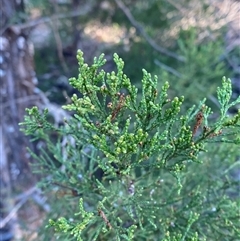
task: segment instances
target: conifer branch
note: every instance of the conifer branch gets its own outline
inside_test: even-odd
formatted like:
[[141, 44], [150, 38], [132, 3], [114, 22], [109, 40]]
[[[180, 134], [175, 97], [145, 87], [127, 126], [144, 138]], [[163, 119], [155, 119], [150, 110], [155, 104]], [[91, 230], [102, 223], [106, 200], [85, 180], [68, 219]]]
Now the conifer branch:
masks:
[[[231, 117], [227, 115], [229, 108], [240, 103], [240, 97], [231, 102], [232, 87], [230, 79], [223, 78], [222, 86], [218, 88], [217, 93], [220, 109], [216, 119], [210, 118], [213, 112], [205, 103], [205, 99], [196, 106], [191, 107], [186, 113], [182, 113], [183, 96], [170, 99], [168, 94], [169, 84], [167, 80], [159, 89], [157, 77], [143, 70], [142, 85], [142, 93], [133, 85], [123, 71], [124, 62], [118, 55], [114, 54], [117, 71], [108, 73], [101, 69], [105, 62], [103, 54], [96, 58], [90, 66], [86, 64], [82, 52], [78, 51], [79, 74], [77, 78], [71, 78], [70, 83], [81, 95], [74, 94], [67, 105], [62, 107], [66, 110], [73, 111], [74, 115], [63, 122], [64, 126], [58, 127], [49, 122], [47, 109], [41, 113], [36, 106], [28, 110], [23, 123], [19, 123], [26, 135], [31, 135], [35, 141], [45, 139], [45, 148], [40, 149], [40, 154], [31, 153], [36, 160], [36, 171], [48, 173], [48, 178], [42, 182], [50, 189], [55, 183], [60, 188], [72, 191], [68, 198], [73, 203], [71, 216], [61, 209], [60, 218], [49, 221], [49, 227], [54, 227], [56, 232], [66, 234], [78, 240], [144, 240], [160, 238], [166, 241], [192, 240], [222, 238], [216, 224], [228, 231], [226, 241], [238, 236], [236, 219], [237, 201], [226, 196], [236, 185], [225, 172], [223, 177], [216, 173], [219, 162], [212, 161], [211, 157], [222, 155], [222, 162], [234, 161], [240, 141], [240, 111]], [[206, 151], [213, 152], [212, 156], [205, 155]], [[208, 172], [210, 164], [214, 174]], [[75, 199], [81, 197], [77, 206]], [[210, 189], [215, 191], [209, 193]]]

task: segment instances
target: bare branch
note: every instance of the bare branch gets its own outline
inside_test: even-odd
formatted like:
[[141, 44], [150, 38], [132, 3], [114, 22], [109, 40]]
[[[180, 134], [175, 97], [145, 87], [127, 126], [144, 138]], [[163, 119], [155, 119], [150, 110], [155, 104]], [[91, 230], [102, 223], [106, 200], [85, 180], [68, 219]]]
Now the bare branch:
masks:
[[24, 29], [31, 28], [35, 27], [35, 26], [40, 24], [52, 22], [56, 20], [67, 18], [70, 18], [79, 16], [86, 15], [92, 10], [92, 6], [91, 4], [87, 4], [86, 6], [80, 9], [75, 10], [67, 13], [56, 14], [50, 17], [41, 17], [37, 19], [31, 20], [25, 23], [21, 24], [11, 25], [6, 27], [2, 30], [1, 31], [0, 30], [1, 34], [9, 27], [11, 27], [13, 30], [20, 31]]
[[[50, 22], [52, 27], [53, 32], [56, 43], [57, 50], [58, 56], [64, 71], [66, 73], [68, 72], [68, 68], [64, 57], [63, 54], [63, 47], [61, 39], [59, 32], [58, 25], [58, 19], [55, 19], [55, 21], [52, 21]], [[58, 7], [55, 1], [53, 4], [54, 10], [57, 14], [58, 10]]]
[[155, 64], [164, 69], [168, 72], [169, 72], [176, 76], [180, 78], [182, 77], [182, 74], [180, 73], [176, 70], [171, 67], [166, 65], [159, 61], [160, 60], [155, 59], [154, 62]]
[[182, 62], [185, 62], [185, 58], [174, 53], [156, 44], [154, 40], [147, 34], [142, 26], [135, 20], [130, 11], [123, 3], [121, 0], [115, 0], [115, 1], [118, 6], [124, 13], [133, 26], [138, 30], [145, 39], [150, 45], [152, 48], [159, 52], [168, 56], [176, 59]]
[[42, 207], [45, 212], [49, 212], [50, 210], [50, 206], [46, 203], [45, 199], [40, 197], [41, 192], [40, 188], [39, 190], [36, 186], [34, 186], [31, 188], [19, 195], [15, 198], [15, 202], [18, 202], [12, 209], [8, 215], [3, 219], [0, 222], [0, 228], [2, 228], [11, 220], [15, 217], [19, 209], [31, 198], [40, 206]]
[[18, 203], [14, 206], [9, 214], [2, 220], [1, 219], [0, 225], [0, 229], [4, 227], [11, 219], [15, 217], [15, 216], [18, 211], [28, 199], [32, 194], [34, 191], [35, 193], [36, 188], [34, 188], [36, 187], [32, 188], [25, 192], [22, 196], [22, 197]]

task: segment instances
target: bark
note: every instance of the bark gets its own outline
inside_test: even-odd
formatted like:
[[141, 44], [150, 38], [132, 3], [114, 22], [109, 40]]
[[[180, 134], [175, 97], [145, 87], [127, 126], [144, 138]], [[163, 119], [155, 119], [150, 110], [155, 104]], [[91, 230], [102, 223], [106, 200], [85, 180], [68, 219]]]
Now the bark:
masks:
[[1, 27], [0, 48], [0, 74], [1, 78], [0, 87], [1, 104], [0, 131], [0, 159], [1, 175], [0, 179], [1, 189], [1, 198], [0, 205], [6, 212], [1, 211], [0, 228], [0, 232], [1, 240], [11, 240], [12, 231], [11, 230], [12, 222], [16, 217], [13, 216], [10, 220], [6, 221], [9, 213], [14, 205], [14, 200], [11, 198], [14, 192], [24, 189], [24, 185], [26, 185], [26, 177], [31, 179], [29, 168], [30, 157], [26, 149], [30, 144], [27, 138], [20, 132], [18, 123], [22, 121], [26, 107], [34, 105], [34, 101], [29, 100], [35, 100], [34, 93], [34, 87], [36, 80], [33, 59], [33, 49], [31, 45], [28, 41], [28, 35], [21, 30], [11, 26], [12, 22], [21, 22], [22, 20], [18, 18], [20, 12], [23, 12], [24, 8], [23, 1], [11, 0], [3, 0], [2, 5]]

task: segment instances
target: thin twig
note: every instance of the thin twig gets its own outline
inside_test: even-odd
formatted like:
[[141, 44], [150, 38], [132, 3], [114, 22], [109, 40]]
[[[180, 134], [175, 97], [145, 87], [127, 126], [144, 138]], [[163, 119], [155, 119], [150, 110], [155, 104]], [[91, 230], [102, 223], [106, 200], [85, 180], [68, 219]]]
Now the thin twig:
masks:
[[15, 218], [15, 216], [18, 211], [28, 199], [33, 193], [34, 192], [36, 191], [36, 187], [34, 187], [30, 189], [26, 191], [26, 192], [22, 194], [22, 198], [20, 200], [13, 208], [9, 214], [2, 220], [1, 219], [0, 225], [0, 229], [2, 229], [14, 216]]
[[182, 78], [182, 74], [171, 67], [166, 65], [159, 61], [160, 60], [155, 59], [154, 62], [155, 64], [164, 69], [168, 72], [169, 72], [176, 76], [180, 78]]
[[41, 17], [37, 19], [31, 20], [25, 23], [21, 24], [11, 25], [7, 26], [0, 31], [1, 36], [7, 28], [10, 27], [19, 31], [21, 30], [35, 27], [37, 25], [46, 23], [54, 21], [61, 19], [70, 18], [79, 16], [86, 15], [91, 11], [92, 7], [89, 3], [85, 7], [81, 8], [81, 10], [78, 9], [70, 12], [68, 13], [57, 14], [50, 17]]
[[111, 224], [107, 218], [104, 212], [100, 209], [98, 211], [100, 216], [101, 216], [104, 221], [109, 228], [110, 229], [112, 229], [112, 225]]
[[185, 14], [185, 12], [182, 7], [182, 6], [177, 3], [177, 2], [170, 0], [167, 1], [173, 6], [180, 12], [183, 14]]
[[[50, 23], [52, 27], [53, 32], [56, 43], [58, 56], [64, 71], [66, 73], [68, 72], [68, 68], [64, 57], [63, 54], [63, 47], [61, 39], [59, 32], [58, 25], [58, 19], [55, 19], [55, 21], [51, 21]], [[58, 12], [58, 7], [56, 3], [54, 1], [54, 11], [57, 12]]]
[[150, 45], [153, 48], [157, 51], [168, 56], [176, 59], [182, 62], [185, 62], [185, 58], [174, 53], [156, 44], [154, 40], [147, 34], [142, 26], [135, 20], [130, 11], [123, 3], [121, 0], [115, 0], [115, 1], [118, 6], [124, 13], [133, 26], [138, 30], [145, 39]]
[[[15, 99], [16, 103], [20, 104], [23, 103], [27, 102], [28, 103], [33, 103], [31, 102], [39, 100], [39, 97], [36, 95], [28, 95], [30, 96], [26, 96], [18, 98]], [[9, 107], [10, 104], [8, 100], [7, 102], [2, 103], [2, 108], [4, 109], [8, 107]]]
[[12, 209], [10, 213], [2, 220], [0, 222], [0, 229], [4, 227], [8, 222], [16, 216], [16, 214], [21, 207], [27, 202], [29, 198], [32, 198], [38, 205], [42, 207], [45, 212], [49, 212], [50, 211], [50, 207], [44, 200], [43, 202], [43, 198], [40, 198], [39, 195], [40, 190], [35, 186], [33, 186], [33, 187], [24, 192], [16, 197], [13, 201], [18, 202]]
[[47, 213], [49, 213], [51, 211], [51, 207], [50, 206], [46, 201], [46, 197], [44, 197], [40, 194], [42, 193], [36, 192], [31, 195], [33, 196], [31, 196], [33, 201], [39, 206]]
[[34, 186], [30, 188], [24, 192], [16, 196], [14, 199], [15, 202], [21, 202], [21, 200], [28, 198], [36, 191], [37, 191], [37, 187], [35, 186]]

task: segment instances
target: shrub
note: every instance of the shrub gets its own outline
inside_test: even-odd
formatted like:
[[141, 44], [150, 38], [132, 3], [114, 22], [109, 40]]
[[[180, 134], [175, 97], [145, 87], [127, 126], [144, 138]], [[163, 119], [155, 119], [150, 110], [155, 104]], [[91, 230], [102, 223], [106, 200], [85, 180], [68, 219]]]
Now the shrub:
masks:
[[62, 107], [74, 113], [72, 118], [65, 119], [61, 127], [54, 126], [48, 119], [47, 108], [42, 114], [37, 107], [29, 108], [22, 124], [24, 133], [33, 137], [33, 141], [44, 140], [46, 145], [39, 155], [31, 152], [37, 161], [34, 170], [45, 175], [41, 184], [51, 190], [56, 187], [65, 191], [69, 190], [68, 194], [59, 198], [53, 195], [51, 218], [45, 231], [46, 235], [54, 228], [56, 237], [60, 240], [160, 240], [168, 241], [192, 240], [235, 240], [240, 237], [239, 224], [237, 185], [239, 184], [232, 174], [237, 163], [237, 152], [240, 142], [240, 111], [233, 116], [228, 116], [228, 109], [240, 102], [240, 97], [231, 102], [231, 80], [223, 78], [221, 87], [216, 90], [220, 108], [219, 113], [213, 113], [203, 100], [182, 114], [181, 108], [184, 103], [184, 96], [169, 99], [168, 94], [169, 85], [167, 80], [159, 90], [157, 76], [152, 77], [147, 71], [143, 70], [141, 99], [139, 99], [138, 90], [123, 72], [124, 62], [114, 53], [114, 58], [117, 68], [116, 72], [107, 73], [100, 68], [105, 64], [104, 56], [95, 59], [91, 67], [85, 63], [82, 52], [78, 51], [79, 74], [77, 78], [71, 78], [69, 82], [80, 93], [72, 96], [72, 102]]

